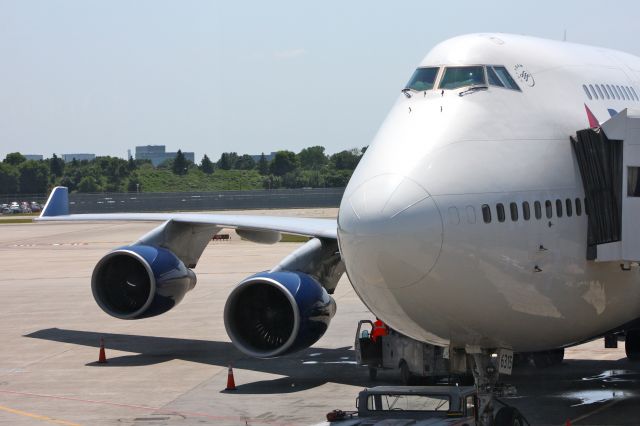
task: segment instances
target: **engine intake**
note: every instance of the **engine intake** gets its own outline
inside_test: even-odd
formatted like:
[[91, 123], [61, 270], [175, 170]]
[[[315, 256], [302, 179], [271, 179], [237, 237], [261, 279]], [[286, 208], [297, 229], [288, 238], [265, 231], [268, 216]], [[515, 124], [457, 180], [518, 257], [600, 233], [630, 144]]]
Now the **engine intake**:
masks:
[[246, 354], [254, 357], [265, 358], [280, 356], [307, 348], [320, 339], [325, 332], [336, 310], [335, 302], [318, 282], [310, 276], [299, 272], [264, 272], [252, 276], [238, 284], [227, 299], [224, 311], [225, 326], [228, 334], [236, 347]]
[[94, 298], [99, 306], [109, 315], [123, 319], [139, 319], [160, 315], [175, 307], [196, 284], [196, 277], [192, 270], [188, 269], [172, 252], [164, 248], [142, 245], [122, 247], [110, 252], [99, 261], [93, 272], [91, 285]]

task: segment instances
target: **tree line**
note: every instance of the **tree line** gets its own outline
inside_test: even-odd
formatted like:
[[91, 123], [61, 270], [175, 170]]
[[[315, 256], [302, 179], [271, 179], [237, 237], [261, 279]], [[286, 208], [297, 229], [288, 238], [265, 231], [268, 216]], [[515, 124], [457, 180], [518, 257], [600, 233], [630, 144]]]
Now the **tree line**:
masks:
[[184, 182], [192, 182], [187, 187], [197, 190], [203, 190], [199, 186], [209, 187], [208, 181], [217, 181], [216, 187], [227, 189], [255, 189], [257, 184], [266, 189], [314, 187], [344, 187], [367, 148], [346, 150], [328, 156], [323, 146], [314, 146], [303, 149], [298, 153], [285, 150], [276, 152], [270, 161], [263, 153], [256, 162], [252, 156], [225, 151], [215, 163], [205, 154], [199, 165], [186, 159], [180, 149], [176, 157], [155, 167], [147, 160], [124, 159], [107, 156], [96, 157], [93, 161], [76, 160], [66, 163], [54, 153], [51, 158], [43, 160], [28, 160], [19, 152], [9, 153], [0, 164], [0, 194], [34, 194], [45, 193], [55, 185], [68, 186], [71, 191], [84, 193], [103, 192], [133, 192], [149, 190], [171, 192], [185, 187]]

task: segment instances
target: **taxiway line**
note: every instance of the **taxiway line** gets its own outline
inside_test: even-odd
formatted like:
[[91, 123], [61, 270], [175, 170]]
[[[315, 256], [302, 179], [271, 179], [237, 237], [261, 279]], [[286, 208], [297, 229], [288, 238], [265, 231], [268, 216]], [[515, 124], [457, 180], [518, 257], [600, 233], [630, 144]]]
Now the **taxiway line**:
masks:
[[571, 419], [571, 424], [574, 424], [591, 416], [601, 412], [605, 410], [622, 401], [622, 399], [616, 399], [592, 411], [582, 415], [572, 420]]
[[52, 423], [68, 426], [81, 426], [79, 424], [62, 420], [57, 419], [42, 415], [40, 415], [0, 405], [0, 411], [2, 411], [21, 416]]
[[[45, 394], [38, 394], [34, 393], [5, 390], [0, 390], [0, 394], [52, 399], [92, 404], [113, 406], [151, 412], [155, 414], [165, 414], [182, 415], [188, 417], [198, 417], [221, 421], [233, 421], [258, 423], [281, 426], [290, 426], [291, 424], [241, 416], [234, 417], [230, 416], [217, 416], [205, 413], [191, 412], [187, 412], [175, 410], [167, 410], [163, 408], [119, 403], [106, 401], [84, 399], [72, 397], [67, 397]], [[74, 423], [59, 423], [70, 426], [81, 426]], [[55, 421], [57, 420], [46, 418], [50, 421]], [[31, 413], [20, 412], [26, 414]]]

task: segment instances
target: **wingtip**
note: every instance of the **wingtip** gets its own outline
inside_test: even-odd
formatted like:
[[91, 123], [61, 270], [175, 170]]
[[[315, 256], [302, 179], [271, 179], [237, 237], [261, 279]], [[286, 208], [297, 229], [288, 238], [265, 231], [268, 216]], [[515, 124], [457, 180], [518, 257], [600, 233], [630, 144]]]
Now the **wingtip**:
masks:
[[67, 215], [69, 214], [68, 188], [63, 186], [56, 186], [52, 191], [41, 213], [40, 218], [47, 217]]

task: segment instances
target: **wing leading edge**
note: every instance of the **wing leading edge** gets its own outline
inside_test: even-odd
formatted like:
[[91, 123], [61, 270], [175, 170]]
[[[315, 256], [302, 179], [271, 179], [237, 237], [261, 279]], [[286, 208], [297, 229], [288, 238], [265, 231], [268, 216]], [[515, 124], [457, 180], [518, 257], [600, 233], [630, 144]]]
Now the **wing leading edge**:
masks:
[[256, 236], [256, 242], [275, 242], [268, 239], [260, 241], [259, 234], [284, 233], [329, 239], [337, 239], [337, 223], [335, 219], [329, 219], [244, 215], [206, 214], [184, 213], [117, 213], [95, 214], [69, 214], [68, 199], [68, 189], [64, 187], [56, 187], [52, 192], [41, 214], [35, 221], [170, 221], [177, 223], [212, 225], [219, 228], [229, 228], [244, 231], [244, 234]]

